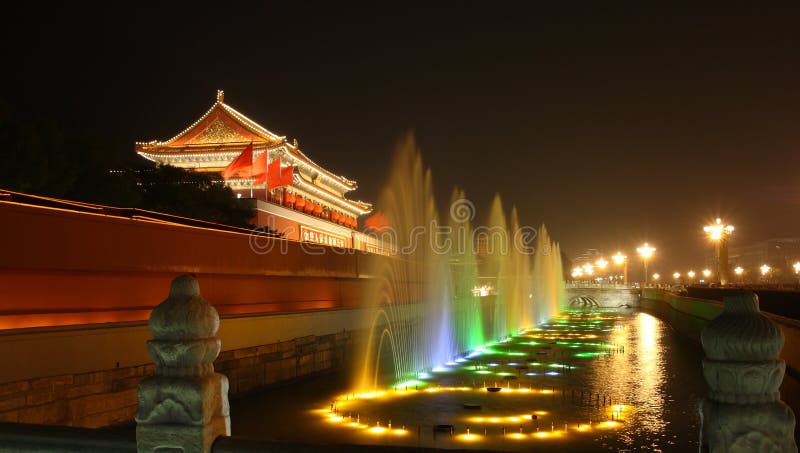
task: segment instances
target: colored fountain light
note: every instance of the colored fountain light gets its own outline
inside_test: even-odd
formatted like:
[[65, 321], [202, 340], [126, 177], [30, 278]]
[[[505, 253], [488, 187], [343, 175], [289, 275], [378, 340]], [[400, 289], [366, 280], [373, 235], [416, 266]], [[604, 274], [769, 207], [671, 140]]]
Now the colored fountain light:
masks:
[[[481, 358], [470, 361], [445, 360], [448, 366], [428, 367], [410, 375], [416, 379], [399, 380], [387, 391], [380, 387], [368, 392], [353, 392], [340, 395], [328, 411], [313, 411], [324, 415], [328, 429], [343, 429], [353, 433], [361, 433], [375, 443], [397, 443], [401, 445], [416, 445], [417, 438], [414, 434], [418, 426], [428, 426], [421, 419], [437, 414], [437, 409], [428, 414], [426, 408], [440, 407], [446, 401], [454, 402], [462, 410], [468, 406], [476, 406], [489, 413], [475, 416], [460, 413], [452, 419], [437, 417], [436, 424], [445, 423], [455, 428], [450, 439], [466, 443], [480, 442], [481, 448], [495, 449], [503, 439], [526, 448], [546, 439], [565, 441], [580, 438], [592, 428], [584, 422], [595, 415], [563, 412], [551, 416], [550, 410], [530, 410], [548, 407], [554, 401], [561, 401], [562, 394], [569, 398], [568, 376], [577, 370], [570, 360], [577, 353], [583, 369], [591, 367], [591, 362], [604, 355], [618, 353], [615, 324], [620, 317], [603, 311], [594, 312], [581, 310], [568, 313], [552, 319], [547, 324], [524, 331], [522, 335], [502, 337], [504, 341], [491, 344], [476, 344], [471, 351], [481, 351]], [[620, 418], [626, 411], [626, 405], [607, 406], [611, 423], [597, 422], [597, 429], [613, 430], [624, 426]], [[380, 422], [404, 413], [409, 414], [402, 429]], [[489, 410], [491, 400], [502, 401], [502, 409]], [[487, 374], [495, 377], [481, 383]], [[538, 341], [530, 341], [536, 337], [546, 338]], [[415, 413], [413, 407], [419, 407], [421, 412]], [[416, 426], [409, 432], [405, 426]], [[543, 357], [536, 352], [547, 352]], [[516, 355], [521, 359], [508, 359]]]

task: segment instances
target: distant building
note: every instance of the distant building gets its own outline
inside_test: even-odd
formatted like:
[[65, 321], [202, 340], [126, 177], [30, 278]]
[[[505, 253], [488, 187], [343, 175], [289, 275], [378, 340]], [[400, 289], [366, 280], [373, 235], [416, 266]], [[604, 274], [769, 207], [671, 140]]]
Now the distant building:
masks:
[[[776, 238], [743, 245], [737, 245], [731, 244], [729, 251], [729, 268], [733, 271], [737, 266], [744, 269], [744, 274], [740, 281], [753, 282], [768, 280], [774, 282], [793, 282], [797, 279], [792, 264], [800, 260], [800, 238]], [[760, 272], [760, 267], [766, 263], [771, 269], [767, 279], [763, 278]], [[709, 269], [713, 269], [714, 257], [710, 254], [706, 259]], [[732, 278], [737, 281], [735, 273], [731, 272]]]
[[204, 172], [220, 172], [242, 153], [252, 143], [253, 161], [266, 155], [268, 164], [280, 158], [282, 167], [293, 166], [292, 182], [289, 186], [268, 191], [264, 183], [256, 185], [254, 179], [242, 178], [230, 179], [225, 181], [239, 197], [256, 199], [257, 224], [274, 228], [287, 238], [335, 246], [356, 248], [378, 252], [376, 242], [354, 230], [358, 227], [357, 218], [372, 212], [372, 204], [346, 198], [347, 193], [357, 188], [357, 182], [335, 174], [319, 165], [302, 152], [296, 140], [291, 141], [268, 130], [247, 117], [224, 102], [224, 93], [219, 91], [215, 102], [205, 114], [177, 135], [165, 141], [139, 142], [135, 144], [136, 153], [153, 162]]
[[594, 265], [599, 258], [604, 257], [601, 250], [592, 248], [586, 250], [580, 254], [571, 259], [572, 264], [577, 266], [585, 264], [590, 264]]

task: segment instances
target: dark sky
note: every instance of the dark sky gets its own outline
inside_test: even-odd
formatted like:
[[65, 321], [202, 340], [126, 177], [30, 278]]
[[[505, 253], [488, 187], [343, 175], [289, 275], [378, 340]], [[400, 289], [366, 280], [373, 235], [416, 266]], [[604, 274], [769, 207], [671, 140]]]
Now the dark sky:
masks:
[[742, 243], [778, 236], [800, 236], [800, 10], [749, 2], [749, 6], [710, 6], [586, 1], [582, 2], [533, 2], [525, 9], [518, 3], [460, 3], [434, 7], [404, 2], [373, 2], [371, 6], [344, 3], [270, 2], [206, 6], [196, 2], [159, 9], [138, 5], [86, 9], [71, 2], [61, 10], [42, 7], [4, 15], [4, 98], [16, 109], [37, 111], [71, 128], [104, 137], [119, 146], [116, 152], [133, 153], [134, 140], [168, 139], [208, 109], [218, 88], [226, 90], [226, 102], [275, 132], [297, 138], [305, 152], [324, 165], [361, 183], [353, 197], [374, 201], [386, 174], [388, 158], [398, 137], [413, 128], [427, 163], [431, 166], [442, 203], [456, 183], [483, 208], [495, 191], [520, 209], [523, 222], [536, 225], [543, 221], [571, 255], [589, 247], [628, 251], [646, 239], [659, 248], [654, 268], [663, 272], [700, 266], [708, 247], [700, 231], [704, 222], [720, 215], [736, 225], [735, 241]]

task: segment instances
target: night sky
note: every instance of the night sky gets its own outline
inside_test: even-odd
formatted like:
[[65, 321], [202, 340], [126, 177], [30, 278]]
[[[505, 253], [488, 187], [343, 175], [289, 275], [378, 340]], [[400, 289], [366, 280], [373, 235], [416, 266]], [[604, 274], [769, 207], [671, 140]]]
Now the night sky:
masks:
[[754, 1], [744, 8], [727, 5], [678, 7], [666, 2], [657, 7], [648, 2], [538, 2], [524, 10], [516, 3], [455, 3], [448, 7], [387, 1], [352, 7], [343, 3], [263, 2], [234, 6], [232, 2], [204, 6], [197, 2], [158, 10], [138, 5], [88, 9], [71, 3], [59, 10], [45, 7], [6, 13], [3, 22], [3, 91], [0, 95], [13, 110], [46, 116], [75, 132], [95, 134], [116, 145], [109, 152], [134, 154], [133, 141], [170, 138], [211, 107], [217, 88], [226, 90], [226, 102], [276, 133], [298, 139], [305, 153], [331, 170], [360, 182], [352, 198], [374, 201], [385, 178], [395, 141], [412, 129], [435, 178], [440, 204], [445, 204], [452, 187], [459, 184], [480, 207], [486, 208], [495, 191], [520, 209], [522, 222], [534, 225], [544, 222], [570, 255], [591, 247], [613, 252], [620, 246], [630, 255], [644, 239], [659, 248], [651, 270], [700, 269], [709, 247], [702, 234], [701, 225], [719, 215], [736, 225], [735, 244], [800, 233], [800, 9], [769, 7]]

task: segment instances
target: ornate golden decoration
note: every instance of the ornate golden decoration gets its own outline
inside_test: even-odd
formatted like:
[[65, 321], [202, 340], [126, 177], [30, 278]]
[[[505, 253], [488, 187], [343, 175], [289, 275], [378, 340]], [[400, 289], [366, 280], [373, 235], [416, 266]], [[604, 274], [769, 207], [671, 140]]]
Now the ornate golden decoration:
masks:
[[247, 141], [249, 138], [243, 136], [227, 125], [219, 119], [216, 119], [210, 124], [199, 134], [192, 141], [200, 143], [216, 143], [239, 142]]

